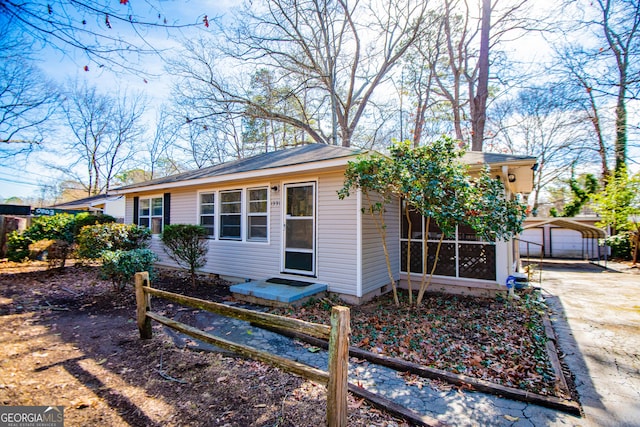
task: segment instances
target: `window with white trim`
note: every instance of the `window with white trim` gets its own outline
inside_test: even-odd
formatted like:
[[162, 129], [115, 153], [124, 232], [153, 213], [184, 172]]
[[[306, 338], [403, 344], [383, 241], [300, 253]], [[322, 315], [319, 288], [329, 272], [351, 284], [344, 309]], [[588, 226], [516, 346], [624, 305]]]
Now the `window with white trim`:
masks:
[[267, 241], [268, 237], [268, 187], [264, 187], [260, 188], [251, 188], [247, 190], [248, 195], [247, 200], [247, 240], [252, 241]]
[[221, 239], [240, 240], [242, 239], [241, 229], [242, 219], [242, 190], [232, 190], [228, 191], [220, 191], [220, 219], [219, 238]]
[[200, 193], [199, 200], [200, 204], [199, 217], [199, 224], [205, 228], [207, 237], [211, 238], [215, 238], [215, 195], [214, 191], [209, 193]]
[[149, 228], [152, 234], [161, 234], [163, 227], [163, 197], [155, 197], [151, 198], [143, 198], [139, 199], [139, 206], [138, 225]]

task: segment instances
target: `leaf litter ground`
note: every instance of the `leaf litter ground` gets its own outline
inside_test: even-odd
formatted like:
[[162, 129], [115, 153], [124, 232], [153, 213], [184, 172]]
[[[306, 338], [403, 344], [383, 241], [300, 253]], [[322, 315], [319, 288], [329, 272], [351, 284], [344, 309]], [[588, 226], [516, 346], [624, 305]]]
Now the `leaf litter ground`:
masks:
[[[135, 319], [135, 305], [132, 289], [114, 293], [112, 285], [98, 278], [96, 266], [73, 266], [47, 272], [45, 263], [14, 264], [5, 262], [0, 265], [0, 405], [64, 405], [65, 425], [148, 426], [282, 426], [317, 426], [325, 424], [326, 404], [326, 388], [258, 362], [216, 353], [207, 353], [178, 348], [159, 325], [154, 325], [154, 339], [140, 341]], [[210, 279], [194, 290], [184, 276], [164, 275], [152, 284], [161, 289], [215, 300], [229, 296], [228, 284]], [[404, 422], [349, 395], [349, 425], [384, 426], [407, 426]], [[179, 308], [154, 300], [154, 309], [174, 314]]]
[[[9, 405], [23, 404], [60, 405], [67, 407], [66, 417], [74, 425], [98, 422], [117, 426], [123, 421], [133, 425], [247, 425], [312, 426], [324, 423], [326, 397], [325, 388], [259, 363], [219, 354], [202, 353], [176, 348], [159, 325], [154, 325], [154, 339], [140, 342], [134, 317], [135, 304], [131, 290], [115, 293], [109, 283], [99, 279], [96, 266], [74, 266], [48, 272], [44, 264], [33, 263], [24, 265], [5, 263], [0, 265], [0, 368], [8, 373], [0, 384], [0, 404]], [[540, 315], [544, 308], [533, 291], [526, 291], [518, 301], [437, 295], [427, 295], [420, 308], [407, 308], [405, 294], [401, 294], [403, 305], [398, 309], [389, 294], [363, 305], [351, 307], [352, 344], [369, 351], [542, 394], [554, 394], [554, 375], [544, 348], [544, 331]], [[216, 301], [230, 300], [228, 283], [208, 278], [193, 289], [186, 276], [166, 271], [153, 283], [154, 287]], [[406, 424], [350, 395], [350, 425], [390, 426]], [[321, 299], [296, 309], [275, 310], [286, 315], [320, 323], [328, 323], [331, 306], [340, 302], [334, 299]], [[427, 380], [406, 373], [406, 384], [421, 387]], [[155, 303], [154, 308], [170, 315], [182, 308]], [[447, 384], [429, 381], [435, 387], [449, 388]]]
[[[391, 295], [384, 295], [366, 304], [351, 307], [351, 344], [364, 350], [418, 364], [489, 381], [495, 383], [544, 395], [557, 395], [554, 370], [546, 351], [546, 337], [541, 315], [546, 308], [539, 298], [536, 290], [522, 290], [519, 300], [509, 300], [434, 294], [427, 294], [420, 307], [409, 307], [407, 293], [401, 292], [401, 307], [396, 306]], [[331, 306], [340, 302], [332, 299], [323, 299], [310, 302], [300, 309], [279, 309], [275, 312], [313, 322], [328, 324]]]

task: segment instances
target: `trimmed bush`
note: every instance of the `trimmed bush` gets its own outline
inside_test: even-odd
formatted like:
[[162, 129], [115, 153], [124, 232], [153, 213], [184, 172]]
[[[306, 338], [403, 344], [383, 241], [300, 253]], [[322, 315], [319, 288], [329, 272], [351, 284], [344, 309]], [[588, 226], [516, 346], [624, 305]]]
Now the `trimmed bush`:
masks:
[[153, 264], [157, 261], [157, 257], [150, 249], [142, 248], [142, 249], [106, 251], [102, 251], [102, 261], [101, 274], [103, 278], [112, 281], [116, 290], [120, 290], [124, 289], [127, 283], [131, 283], [135, 273], [144, 271], [148, 271], [151, 278], [153, 279]]
[[[57, 241], [54, 251], [63, 266], [75, 242], [80, 229], [86, 225], [116, 221], [113, 217], [106, 215], [95, 215], [87, 213], [82, 213], [75, 215], [63, 213], [50, 216], [42, 216], [33, 218], [31, 226], [22, 233], [14, 232], [9, 235], [7, 256], [10, 261], [21, 262], [29, 258], [35, 259], [42, 256], [42, 252], [48, 249], [37, 249], [41, 246], [48, 246], [48, 244], [36, 244], [42, 241]], [[29, 246], [35, 244], [34, 249], [30, 254]], [[59, 252], [64, 248], [65, 254]]]
[[81, 213], [76, 215], [74, 219], [73, 230], [74, 236], [78, 237], [83, 227], [101, 224], [115, 223], [116, 219], [109, 215], [98, 215], [87, 213]]
[[207, 235], [204, 227], [198, 225], [186, 224], [165, 225], [162, 235], [162, 242], [164, 243], [165, 251], [170, 257], [180, 265], [189, 269], [192, 285], [195, 285], [196, 277], [196, 270], [206, 264], [206, 255], [208, 251], [208, 241], [203, 238]]
[[140, 227], [134, 224], [108, 223], [88, 226], [82, 228], [77, 238], [78, 246], [77, 253], [80, 258], [96, 259], [101, 257], [103, 251], [113, 251], [120, 250], [125, 251], [147, 247], [151, 234], [149, 229], [145, 227]]
[[7, 242], [7, 257], [9, 261], [18, 262], [22, 262], [28, 259], [30, 255], [29, 245], [33, 243], [31, 240], [18, 231], [13, 231], [8, 235]]

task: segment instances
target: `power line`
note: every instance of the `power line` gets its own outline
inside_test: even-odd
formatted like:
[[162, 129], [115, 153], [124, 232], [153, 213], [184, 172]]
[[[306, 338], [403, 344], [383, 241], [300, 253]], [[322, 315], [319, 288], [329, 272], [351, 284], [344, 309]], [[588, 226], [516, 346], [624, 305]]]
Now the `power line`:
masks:
[[0, 177], [0, 181], [3, 181], [17, 184], [26, 185], [37, 187], [39, 187], [42, 185], [40, 184], [36, 184], [28, 182], [15, 180]]
[[[23, 169], [19, 169], [4, 165], [2, 165], [1, 167], [0, 165], [0, 169], [7, 169], [13, 171], [24, 173], [26, 171]], [[30, 171], [28, 171], [29, 175], [35, 175], [44, 178], [48, 179], [52, 179], [53, 178], [49, 175], [44, 175], [36, 172]]]

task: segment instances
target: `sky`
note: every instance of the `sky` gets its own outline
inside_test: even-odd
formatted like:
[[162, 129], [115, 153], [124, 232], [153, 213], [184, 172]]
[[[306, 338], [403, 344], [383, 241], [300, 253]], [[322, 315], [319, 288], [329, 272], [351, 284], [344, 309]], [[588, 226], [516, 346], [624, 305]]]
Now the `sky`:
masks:
[[[140, 91], [145, 94], [150, 106], [157, 105], [170, 97], [170, 79], [166, 75], [158, 77], [114, 72], [106, 68], [101, 69], [87, 61], [85, 57], [77, 51], [66, 55], [53, 49], [45, 49], [40, 56], [40, 66], [47, 76], [59, 85], [72, 81], [84, 81], [108, 92], [115, 93], [118, 89], [130, 91]], [[180, 36], [192, 36], [198, 32], [212, 31], [214, 26], [206, 29], [202, 21], [204, 14], [211, 18], [222, 14], [239, 3], [239, 0], [163, 0], [159, 1], [145, 0], [129, 0], [129, 7], [133, 4], [143, 7], [135, 11], [144, 11], [145, 6], [159, 4], [163, 15], [171, 22], [178, 24], [197, 23], [197, 27], [181, 35], [174, 31], [170, 36], [163, 30], [156, 31], [147, 35], [146, 39], [156, 48], [164, 48], [178, 45]], [[42, 184], [56, 184], [61, 177], [59, 173], [42, 166], [43, 162], [60, 157], [61, 153], [50, 150], [55, 144], [47, 144], [49, 149], [35, 151], [25, 164], [15, 163], [0, 167], [0, 200], [13, 196], [37, 198], [43, 197]], [[550, 50], [539, 34], [532, 34], [514, 42], [511, 55], [517, 56], [520, 61], [540, 61], [549, 56]], [[163, 74], [164, 66], [160, 57], [145, 57], [144, 67], [152, 74]], [[125, 34], [132, 34], [124, 23], [112, 22], [113, 31], [125, 31]], [[155, 108], [147, 108], [147, 121], [152, 122], [155, 115]], [[536, 0], [537, 7], [546, 5], [551, 0]], [[89, 71], [83, 69], [88, 63]]]
[[[89, 62], [81, 52], [69, 50], [64, 54], [52, 48], [46, 48], [38, 53], [39, 60], [38, 65], [50, 79], [60, 86], [72, 81], [85, 82], [109, 93], [115, 93], [118, 89], [142, 92], [150, 105], [157, 105], [169, 98], [170, 80], [166, 77], [156, 75], [164, 73], [162, 59], [146, 55], [143, 60], [143, 66], [151, 75], [139, 75], [123, 72], [114, 72], [106, 68], [100, 68]], [[201, 31], [210, 31], [213, 27], [205, 28], [203, 21], [204, 14], [210, 19], [222, 14], [237, 2], [233, 0], [172, 0], [152, 1], [130, 0], [130, 6], [136, 2], [140, 8], [133, 10], [139, 15], [151, 13], [148, 5], [158, 6], [171, 24], [187, 24], [198, 23], [197, 27], [179, 31], [171, 30], [171, 36], [164, 30], [157, 30], [148, 33], [144, 38], [157, 49], [165, 49], [179, 45], [179, 38]], [[34, 151], [25, 162], [16, 163], [6, 162], [0, 166], [0, 200], [12, 197], [23, 197], [38, 198], [42, 197], [42, 184], [55, 184], [60, 177], [59, 173], [43, 167], [40, 162], [57, 158], [61, 152], [50, 151], [52, 141], [45, 141], [49, 149]], [[120, 31], [135, 38], [128, 25], [111, 19], [112, 31]], [[155, 115], [155, 108], [147, 108], [147, 118], [150, 122]], [[84, 70], [85, 65], [89, 66], [89, 71]], [[151, 16], [155, 19], [155, 11]]]

